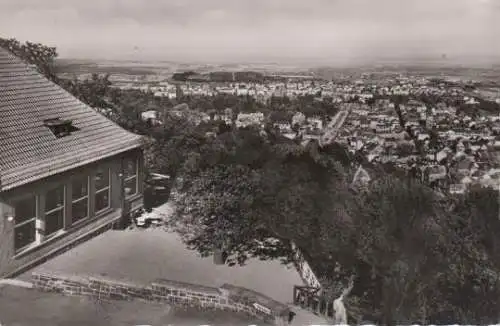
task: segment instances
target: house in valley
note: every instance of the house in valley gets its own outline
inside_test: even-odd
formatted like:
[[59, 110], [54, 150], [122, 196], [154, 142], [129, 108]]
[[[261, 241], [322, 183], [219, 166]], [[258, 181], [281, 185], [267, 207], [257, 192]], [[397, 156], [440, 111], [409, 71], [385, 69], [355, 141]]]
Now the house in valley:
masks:
[[14, 276], [58, 253], [107, 229], [123, 225], [133, 213], [142, 208], [143, 153], [141, 137], [125, 130], [78, 100], [56, 84], [50, 81], [7, 50], [0, 48], [0, 277]]

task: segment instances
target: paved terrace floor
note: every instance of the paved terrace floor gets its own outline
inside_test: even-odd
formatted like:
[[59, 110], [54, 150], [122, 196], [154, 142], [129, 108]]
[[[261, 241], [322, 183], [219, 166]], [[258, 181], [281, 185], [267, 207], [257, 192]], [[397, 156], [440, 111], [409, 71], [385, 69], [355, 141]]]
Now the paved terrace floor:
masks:
[[[139, 282], [148, 282], [158, 278], [162, 278], [210, 286], [219, 286], [225, 283], [246, 287], [265, 294], [281, 302], [288, 302], [292, 300], [293, 286], [303, 283], [295, 269], [281, 265], [280, 262], [253, 260], [243, 267], [231, 267], [223, 265], [214, 265], [212, 257], [204, 258], [200, 257], [197, 252], [186, 249], [177, 234], [164, 231], [160, 229], [136, 229], [125, 231], [109, 231], [37, 267], [35, 271], [58, 272], [83, 275], [101, 275], [116, 279], [131, 280]], [[28, 272], [20, 279], [29, 279], [32, 272]]]
[[[293, 286], [303, 284], [295, 268], [285, 266], [277, 261], [269, 261], [251, 260], [245, 267], [231, 267], [223, 265], [214, 265], [212, 257], [204, 258], [200, 257], [198, 253], [187, 249], [176, 233], [167, 232], [161, 229], [150, 228], [121, 231], [109, 231], [37, 267], [34, 271], [41, 272], [57, 272], [84, 275], [101, 275], [116, 279], [131, 280], [139, 282], [147, 282], [159, 278], [163, 278], [210, 286], [219, 286], [225, 283], [229, 283], [251, 289], [262, 293], [283, 303], [292, 302]], [[324, 320], [309, 312], [297, 310], [295, 325], [327, 324]], [[18, 277], [22, 280], [30, 280], [32, 271]]]
[[119, 301], [106, 302], [93, 300], [85, 297], [73, 297], [50, 293], [43, 293], [36, 290], [9, 285], [0, 285], [0, 324], [4, 326], [88, 326], [129, 326], [142, 325], [161, 326], [165, 325], [176, 326], [214, 325], [227, 326], [247, 326], [253, 324], [262, 325], [259, 321], [242, 318], [233, 314], [221, 312], [212, 312], [182, 311], [171, 308], [167, 305], [150, 303]]

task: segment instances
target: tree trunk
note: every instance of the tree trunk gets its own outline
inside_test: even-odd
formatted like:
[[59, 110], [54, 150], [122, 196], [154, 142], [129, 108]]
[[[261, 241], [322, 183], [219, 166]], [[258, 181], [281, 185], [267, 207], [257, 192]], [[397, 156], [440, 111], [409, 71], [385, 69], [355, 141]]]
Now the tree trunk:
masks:
[[393, 294], [391, 290], [392, 285], [391, 282], [386, 280], [383, 285], [382, 294], [382, 322], [384, 326], [396, 326], [394, 318], [394, 307], [393, 298], [394, 300]]
[[384, 326], [396, 326], [396, 324], [394, 320], [393, 321], [392, 311], [392, 307], [389, 305], [384, 304], [384, 306], [382, 320]]
[[227, 252], [222, 249], [215, 249], [214, 252], [214, 264], [219, 265], [223, 265], [226, 263], [227, 257]]

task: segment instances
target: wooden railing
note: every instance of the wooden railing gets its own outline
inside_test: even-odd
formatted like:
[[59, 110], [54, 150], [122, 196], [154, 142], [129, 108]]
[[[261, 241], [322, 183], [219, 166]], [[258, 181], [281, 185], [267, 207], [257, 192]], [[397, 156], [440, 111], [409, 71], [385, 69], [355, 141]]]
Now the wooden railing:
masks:
[[293, 296], [293, 303], [298, 306], [302, 308], [310, 311], [317, 315], [325, 317], [328, 319], [333, 319], [335, 312], [333, 306], [333, 301], [328, 300], [318, 294], [321, 288], [306, 286], [294, 286]]
[[303, 281], [307, 286], [314, 287], [319, 287], [321, 286], [318, 278], [309, 264], [304, 255], [300, 249], [296, 244], [292, 242], [291, 245], [292, 250], [294, 253], [294, 257], [293, 262], [296, 269]]

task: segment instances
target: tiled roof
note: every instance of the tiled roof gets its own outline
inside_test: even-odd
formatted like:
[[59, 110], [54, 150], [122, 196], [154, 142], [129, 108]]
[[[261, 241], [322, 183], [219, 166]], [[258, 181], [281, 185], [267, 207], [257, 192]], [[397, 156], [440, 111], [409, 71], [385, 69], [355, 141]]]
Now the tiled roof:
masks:
[[[47, 79], [35, 70], [6, 50], [0, 47], [0, 191], [6, 190], [117, 154], [141, 146], [141, 137], [125, 130], [84, 104], [60, 87]], [[44, 120], [51, 118], [70, 119], [79, 130], [59, 139], [43, 124]]]

